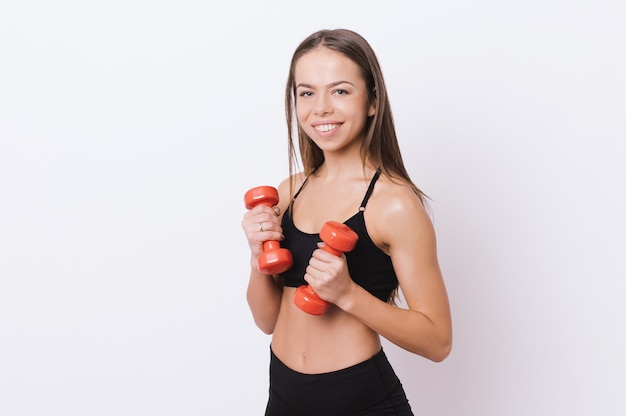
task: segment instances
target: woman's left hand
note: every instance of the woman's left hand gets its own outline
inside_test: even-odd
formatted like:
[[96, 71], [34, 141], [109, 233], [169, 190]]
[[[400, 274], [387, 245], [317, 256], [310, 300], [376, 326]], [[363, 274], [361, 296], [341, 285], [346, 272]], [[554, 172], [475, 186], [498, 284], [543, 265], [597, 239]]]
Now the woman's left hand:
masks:
[[324, 249], [324, 243], [318, 243], [318, 248], [313, 253], [305, 272], [304, 278], [319, 297], [328, 302], [335, 303], [345, 294], [347, 294], [354, 283], [349, 274], [346, 258], [344, 254], [337, 256]]

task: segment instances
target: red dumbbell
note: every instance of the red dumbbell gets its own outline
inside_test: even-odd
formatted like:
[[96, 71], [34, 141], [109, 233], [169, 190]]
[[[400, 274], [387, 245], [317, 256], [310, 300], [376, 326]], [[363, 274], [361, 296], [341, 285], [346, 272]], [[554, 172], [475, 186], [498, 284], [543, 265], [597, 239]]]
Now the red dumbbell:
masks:
[[[334, 221], [329, 221], [324, 224], [320, 233], [320, 238], [326, 244], [323, 246], [326, 251], [338, 256], [344, 252], [348, 252], [354, 249], [358, 240], [358, 235], [345, 224]], [[309, 314], [320, 315], [326, 311], [328, 303], [318, 296], [309, 285], [302, 285], [296, 289], [294, 297], [294, 303], [301, 309]]]
[[[279, 241], [271, 240], [263, 242], [263, 253], [257, 259], [257, 265], [259, 272], [267, 274], [279, 274], [291, 268], [293, 263], [291, 252], [285, 248], [281, 248]], [[247, 209], [251, 209], [259, 205], [266, 205], [272, 207], [276, 205], [279, 200], [278, 192], [275, 187], [267, 186], [260, 186], [251, 189], [245, 193], [244, 198], [245, 205]]]

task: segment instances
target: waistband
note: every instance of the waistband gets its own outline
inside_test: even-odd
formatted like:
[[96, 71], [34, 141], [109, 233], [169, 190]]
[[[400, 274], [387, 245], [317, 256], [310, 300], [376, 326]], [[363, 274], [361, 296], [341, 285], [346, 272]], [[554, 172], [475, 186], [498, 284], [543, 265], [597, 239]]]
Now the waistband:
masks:
[[291, 369], [280, 360], [270, 349], [271, 354], [270, 365], [270, 394], [271, 400], [279, 400], [286, 406], [303, 414], [346, 415], [364, 408], [368, 408], [388, 399], [402, 386], [382, 349], [371, 358], [355, 365], [335, 371], [318, 374], [307, 374], [298, 372]]

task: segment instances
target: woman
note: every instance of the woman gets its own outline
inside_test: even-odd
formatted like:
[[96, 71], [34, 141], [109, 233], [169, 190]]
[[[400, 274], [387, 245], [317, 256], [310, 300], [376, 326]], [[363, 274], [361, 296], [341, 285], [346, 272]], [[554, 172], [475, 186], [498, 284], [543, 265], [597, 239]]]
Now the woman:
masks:
[[[412, 182], [403, 165], [383, 78], [376, 56], [367, 41], [355, 32], [341, 29], [317, 31], [302, 42], [293, 55], [286, 90], [286, 111], [289, 130], [290, 174], [278, 187], [280, 201], [276, 207], [258, 206], [245, 213], [242, 223], [251, 251], [251, 269], [247, 297], [255, 322], [264, 333], [271, 334], [270, 392], [265, 415], [413, 415], [405, 394], [381, 347], [381, 336], [408, 351], [438, 362], [446, 358], [451, 350], [451, 319], [447, 294], [437, 259], [435, 233], [425, 206], [425, 196]], [[353, 251], [336, 255], [324, 250], [318, 233], [328, 220], [344, 222], [358, 234], [358, 242]], [[283, 274], [271, 276], [259, 273], [256, 262], [265, 240], [277, 240], [293, 254], [293, 266]], [[321, 316], [302, 311], [294, 302], [295, 288], [307, 284], [330, 306]], [[296, 174], [297, 158], [292, 130], [296, 126], [303, 169]], [[400, 288], [408, 308], [397, 307], [394, 302]]]

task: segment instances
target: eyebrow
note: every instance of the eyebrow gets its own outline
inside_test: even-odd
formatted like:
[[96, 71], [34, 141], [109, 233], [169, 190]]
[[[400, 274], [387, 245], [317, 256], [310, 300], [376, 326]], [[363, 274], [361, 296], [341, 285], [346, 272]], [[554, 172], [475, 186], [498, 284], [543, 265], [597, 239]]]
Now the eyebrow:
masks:
[[[333, 87], [342, 84], [348, 84], [352, 86], [354, 86], [354, 84], [348, 81], [335, 81], [325, 86], [328, 88]], [[315, 88], [311, 85], [306, 83], [300, 83], [296, 85], [296, 89], [299, 88], [306, 88], [313, 89]]]

